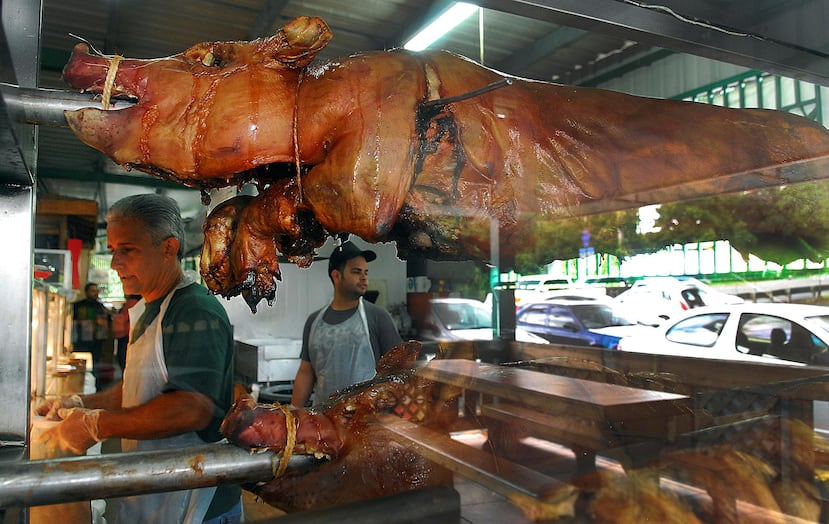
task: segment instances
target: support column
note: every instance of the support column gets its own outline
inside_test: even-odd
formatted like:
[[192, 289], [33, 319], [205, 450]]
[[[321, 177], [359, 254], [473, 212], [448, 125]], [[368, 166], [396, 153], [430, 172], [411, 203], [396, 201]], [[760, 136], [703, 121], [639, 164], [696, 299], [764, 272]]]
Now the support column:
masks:
[[428, 289], [424, 291], [418, 282], [422, 282], [427, 276], [427, 260], [423, 258], [411, 256], [406, 262], [407, 290], [407, 309], [412, 321], [412, 332], [409, 336], [416, 337], [425, 326], [431, 305], [430, 300], [432, 295]]
[[499, 221], [493, 217], [490, 228], [490, 243], [491, 259], [498, 276], [498, 282], [493, 289], [494, 307], [494, 320], [493, 324], [495, 331], [493, 339], [509, 341], [515, 341], [516, 318], [515, 313], [515, 283], [505, 279], [504, 275], [511, 273], [514, 269], [515, 263], [514, 254], [514, 248], [508, 248], [503, 242], [505, 237], [502, 233]]

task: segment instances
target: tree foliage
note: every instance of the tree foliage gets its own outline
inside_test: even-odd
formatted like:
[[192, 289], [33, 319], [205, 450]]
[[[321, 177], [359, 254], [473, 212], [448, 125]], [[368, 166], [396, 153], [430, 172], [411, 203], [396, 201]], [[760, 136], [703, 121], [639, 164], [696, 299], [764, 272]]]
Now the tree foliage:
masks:
[[596, 253], [611, 254], [621, 259], [637, 254], [655, 252], [671, 245], [722, 240], [726, 240], [747, 259], [750, 253], [782, 265], [801, 258], [820, 261], [829, 255], [829, 181], [822, 180], [668, 204], [660, 206], [655, 232], [637, 233], [638, 213], [636, 209], [555, 220], [538, 220], [534, 226], [536, 240], [530, 248], [517, 254], [515, 268], [520, 273], [534, 273], [543, 271], [543, 265], [554, 260], [565, 260], [577, 257], [582, 246], [582, 231], [589, 230], [590, 244]]
[[763, 259], [783, 264], [802, 258], [821, 261], [829, 254], [829, 187], [828, 181], [816, 181], [715, 197], [689, 202], [674, 203], [661, 206], [656, 226], [661, 229], [655, 233], [648, 234], [645, 243], [654, 247], [685, 243], [718, 240], [726, 240], [747, 259], [750, 252]]
[[516, 271], [525, 274], [543, 272], [542, 266], [554, 260], [564, 260], [579, 257], [579, 249], [583, 247], [582, 232], [588, 230], [590, 237], [590, 244], [597, 253], [613, 254], [621, 259], [631, 254], [631, 249], [636, 249], [639, 242], [636, 232], [638, 221], [638, 209], [554, 220], [537, 220], [534, 225], [534, 235], [536, 239], [528, 250], [521, 251], [516, 256]]

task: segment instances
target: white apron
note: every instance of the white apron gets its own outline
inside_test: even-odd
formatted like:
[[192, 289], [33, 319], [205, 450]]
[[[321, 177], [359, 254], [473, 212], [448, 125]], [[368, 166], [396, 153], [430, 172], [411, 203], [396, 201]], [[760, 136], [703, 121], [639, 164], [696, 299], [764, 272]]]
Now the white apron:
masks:
[[312, 323], [309, 336], [309, 358], [313, 366], [316, 378], [314, 405], [318, 405], [327, 400], [330, 394], [350, 385], [373, 378], [377, 369], [373, 350], [371, 345], [368, 325], [362, 298], [358, 305], [358, 315], [353, 315], [347, 320], [339, 324], [329, 324], [322, 319], [327, 307], [321, 310]]
[[[165, 297], [157, 316], [138, 339], [129, 343], [127, 353], [127, 361], [122, 384], [122, 406], [126, 408], [146, 403], [160, 394], [168, 378], [162, 343], [162, 320], [175, 291], [193, 283], [192, 279], [185, 277], [184, 281]], [[140, 523], [174, 524], [179, 523], [202, 523], [217, 488], [210, 487], [189, 490], [125, 497], [121, 500], [117, 524]], [[186, 448], [205, 444], [194, 431], [184, 434], [162, 439], [139, 440], [121, 439], [122, 452]], [[129, 310], [131, 326], [135, 326], [147, 305], [143, 299]]]

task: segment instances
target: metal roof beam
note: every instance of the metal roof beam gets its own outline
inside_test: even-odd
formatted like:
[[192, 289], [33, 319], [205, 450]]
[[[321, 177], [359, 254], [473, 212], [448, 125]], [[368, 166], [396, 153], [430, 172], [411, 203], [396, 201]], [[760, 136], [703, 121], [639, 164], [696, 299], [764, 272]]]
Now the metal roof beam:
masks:
[[255, 24], [249, 31], [247, 35], [248, 40], [253, 40], [258, 38], [267, 37], [272, 35], [271, 29], [278, 18], [280, 18], [281, 13], [288, 2], [287, 0], [266, 0], [265, 4], [261, 12], [257, 15]]
[[[678, 17], [668, 12], [641, 7], [630, 1], [605, 0], [504, 0], [483, 0], [478, 3], [483, 7], [613, 36], [635, 40], [651, 45], [804, 80], [829, 86], [829, 62], [824, 46], [805, 48], [791, 40], [772, 39], [759, 32], [746, 31], [739, 33], [711, 24], [698, 23]], [[808, 17], [801, 11], [794, 13], [789, 11], [784, 16], [794, 16], [798, 21]], [[821, 6], [810, 3], [795, 8], [817, 10]], [[823, 34], [817, 42], [826, 42], [827, 37]]]
[[569, 45], [578, 40], [588, 33], [582, 30], [568, 27], [561, 27], [549, 33], [544, 37], [520, 49], [507, 58], [496, 65], [495, 69], [509, 73], [515, 74], [550, 55], [554, 54], [559, 48]]
[[168, 181], [148, 175], [142, 175], [110, 173], [103, 171], [71, 170], [55, 168], [39, 168], [37, 172], [37, 179], [42, 180], [69, 180], [85, 182], [101, 182], [111, 184], [121, 184], [135, 186], [184, 190], [201, 191], [198, 189], [185, 187], [181, 184]]

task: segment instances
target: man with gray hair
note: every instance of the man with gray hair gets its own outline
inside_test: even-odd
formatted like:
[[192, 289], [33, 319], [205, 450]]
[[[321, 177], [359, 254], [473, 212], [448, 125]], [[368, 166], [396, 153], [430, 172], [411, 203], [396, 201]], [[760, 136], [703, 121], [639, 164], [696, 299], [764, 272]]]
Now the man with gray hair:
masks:
[[[102, 439], [120, 437], [124, 452], [190, 447], [220, 440], [219, 427], [233, 400], [233, 348], [232, 329], [225, 310], [213, 295], [185, 275], [180, 262], [184, 251], [184, 229], [178, 205], [171, 198], [154, 194], [141, 194], [119, 200], [107, 211], [107, 246], [112, 255], [111, 267], [119, 274], [125, 294], [138, 294], [143, 298], [129, 310], [131, 325], [126, 365], [122, 381], [99, 393], [80, 397], [65, 398], [38, 406], [37, 413], [63, 421], [42, 435], [41, 442], [59, 451], [80, 454]], [[241, 522], [241, 489], [237, 486], [214, 487], [121, 498], [118, 522], [196, 523]]]

